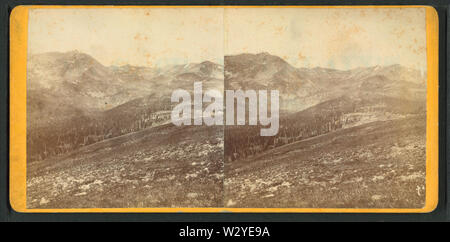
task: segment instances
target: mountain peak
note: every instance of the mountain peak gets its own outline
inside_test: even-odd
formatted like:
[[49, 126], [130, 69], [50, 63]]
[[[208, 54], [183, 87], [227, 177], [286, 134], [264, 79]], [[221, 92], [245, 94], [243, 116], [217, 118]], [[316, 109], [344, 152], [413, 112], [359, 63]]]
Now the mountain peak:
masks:
[[245, 53], [236, 55], [232, 55], [226, 56], [224, 58], [227, 63], [227, 65], [233, 64], [254, 65], [266, 65], [264, 66], [273, 65], [281, 66], [290, 65], [286, 61], [279, 57], [271, 54], [267, 52], [262, 52], [257, 54]]
[[204, 61], [199, 64], [201, 65], [218, 65], [216, 63], [209, 61]]
[[65, 52], [64, 56], [65, 55], [67, 59], [72, 59], [78, 61], [83, 61], [98, 62], [97, 60], [88, 54], [81, 52], [77, 50], [75, 50], [73, 51]]
[[272, 55], [268, 52], [261, 52], [255, 55], [260, 56], [274, 56]]

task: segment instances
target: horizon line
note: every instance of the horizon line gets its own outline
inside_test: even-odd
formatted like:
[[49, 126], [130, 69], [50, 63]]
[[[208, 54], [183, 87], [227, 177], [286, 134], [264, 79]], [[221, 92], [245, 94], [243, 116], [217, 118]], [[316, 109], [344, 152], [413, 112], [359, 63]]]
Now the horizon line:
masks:
[[[230, 57], [242, 55], [267, 55], [279, 58], [285, 62], [289, 65], [296, 69], [325, 69], [344, 72], [358, 69], [363, 68], [388, 67], [395, 66], [401, 66], [407, 68], [413, 69], [420, 72], [427, 73], [427, 67], [423, 71], [417, 68], [398, 63], [385, 65], [378, 64], [376, 65], [361, 66], [344, 69], [326, 66], [320, 66], [308, 67], [304, 66], [300, 67], [293, 65], [283, 58], [277, 55], [272, 54], [266, 51], [255, 53], [251, 53], [245, 52], [237, 54], [227, 54], [223, 56], [223, 63], [226, 57]], [[130, 66], [144, 68], [160, 69], [191, 64], [201, 64], [206, 62], [210, 62], [222, 66], [226, 65], [213, 61], [209, 60], [205, 60], [200, 62], [186, 62], [178, 64], [170, 64], [158, 66], [134, 65], [128, 63], [120, 65], [114, 64], [105, 64], [100, 61], [96, 57], [89, 53], [75, 49], [74, 50], [64, 51], [49, 51], [45, 52], [33, 53], [29, 52], [28, 57], [36, 55], [40, 55], [52, 53], [67, 54], [73, 52], [84, 54], [89, 56], [94, 59], [102, 65], [106, 67], [117, 67]]]

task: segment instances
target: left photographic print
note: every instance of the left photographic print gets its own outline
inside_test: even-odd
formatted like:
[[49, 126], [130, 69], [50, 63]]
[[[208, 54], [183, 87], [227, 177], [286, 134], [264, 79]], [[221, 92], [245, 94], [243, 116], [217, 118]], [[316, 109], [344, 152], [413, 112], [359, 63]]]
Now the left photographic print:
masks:
[[[79, 8], [51, 9], [30, 9], [28, 15], [28, 25], [26, 85], [26, 187], [26, 207], [30, 209], [39, 208], [111, 208], [180, 207], [222, 207], [224, 134], [222, 126], [192, 125], [176, 126], [171, 121], [172, 113], [179, 100], [172, 95], [174, 90], [184, 90], [187, 95], [194, 97], [194, 86], [223, 91], [223, 26], [222, 9], [218, 8], [101, 8]], [[193, 102], [185, 111], [198, 104]], [[199, 104], [207, 107], [207, 101]]]

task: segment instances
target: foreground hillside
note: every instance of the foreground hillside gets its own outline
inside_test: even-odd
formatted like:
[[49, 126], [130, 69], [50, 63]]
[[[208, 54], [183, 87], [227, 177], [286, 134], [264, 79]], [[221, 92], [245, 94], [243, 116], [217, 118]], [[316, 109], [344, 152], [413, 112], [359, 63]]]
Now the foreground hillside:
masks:
[[340, 130], [279, 147], [249, 158], [225, 163], [225, 189], [226, 207], [291, 207], [308, 208], [312, 207], [323, 208], [403, 208], [410, 207], [419, 208], [424, 205], [425, 193], [425, 129], [425, 115], [420, 115], [415, 117], [395, 120], [379, 121]]
[[71, 153], [27, 164], [27, 207], [32, 208], [56, 208], [121, 207], [216, 207], [222, 205], [223, 187], [223, 133], [221, 127], [200, 127], [196, 126], [184, 127], [176, 127], [172, 125], [163, 125], [156, 127], [110, 139], [84, 147]]

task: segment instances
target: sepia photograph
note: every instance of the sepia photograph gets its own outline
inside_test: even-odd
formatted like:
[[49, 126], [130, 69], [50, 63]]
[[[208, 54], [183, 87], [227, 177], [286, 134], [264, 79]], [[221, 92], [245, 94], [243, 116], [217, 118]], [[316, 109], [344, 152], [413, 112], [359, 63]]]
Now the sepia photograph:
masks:
[[194, 82], [202, 83], [204, 89], [223, 90], [222, 9], [120, 9], [31, 9], [29, 15], [29, 29], [27, 71], [27, 208], [105, 208], [150, 207], [222, 207], [223, 182], [223, 126], [175, 126], [171, 121], [171, 112], [176, 103], [171, 103], [171, 95], [174, 90], [181, 89], [193, 92]]
[[232, 8], [226, 10], [224, 15], [225, 37], [225, 89], [275, 89], [279, 91], [279, 131], [275, 136], [262, 137], [256, 125], [225, 126], [225, 207], [292, 208], [420, 208], [425, 205], [427, 72], [425, 8], [369, 8], [278, 9]]
[[427, 40], [425, 8], [251, 8], [216, 7], [206, 8], [38, 8], [29, 10], [26, 70], [26, 205], [28, 209], [103, 208], [423, 208], [426, 200], [427, 116]]

